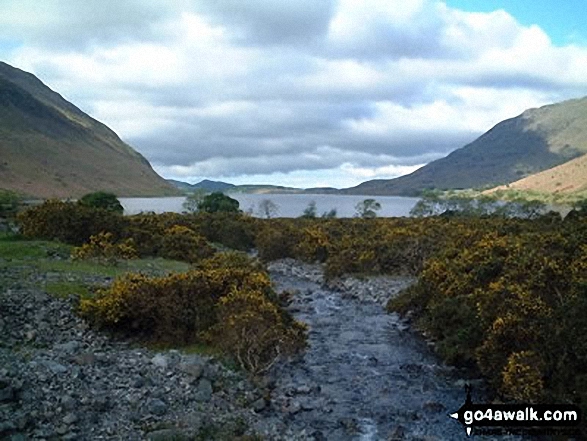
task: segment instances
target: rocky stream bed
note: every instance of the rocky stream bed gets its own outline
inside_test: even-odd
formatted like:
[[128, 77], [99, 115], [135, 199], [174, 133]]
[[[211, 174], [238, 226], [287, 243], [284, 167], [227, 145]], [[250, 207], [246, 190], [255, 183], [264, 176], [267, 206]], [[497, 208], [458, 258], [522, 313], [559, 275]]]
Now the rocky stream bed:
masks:
[[440, 364], [426, 344], [396, 315], [386, 313], [380, 305], [412, 281], [405, 278], [376, 278], [364, 281], [348, 278], [325, 285], [320, 267], [285, 260], [272, 263], [269, 268], [277, 289], [292, 292], [290, 308], [296, 317], [309, 325], [309, 347], [302, 356], [279, 365], [264, 380], [252, 381], [242, 373], [227, 368], [213, 358], [171, 350], [158, 352], [112, 339], [91, 329], [71, 311], [76, 299], [55, 299], [42, 290], [10, 284], [0, 287], [0, 440], [119, 440], [242, 439], [238, 436], [256, 434], [267, 440], [466, 440], [464, 429], [447, 415], [462, 405], [464, 398], [464, 382], [454, 370]]

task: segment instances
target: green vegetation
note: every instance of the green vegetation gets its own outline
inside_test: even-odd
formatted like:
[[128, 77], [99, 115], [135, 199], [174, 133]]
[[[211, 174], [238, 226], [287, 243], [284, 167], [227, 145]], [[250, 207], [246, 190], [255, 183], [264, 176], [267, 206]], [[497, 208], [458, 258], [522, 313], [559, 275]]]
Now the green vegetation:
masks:
[[12, 218], [15, 216], [19, 206], [21, 202], [21, 198], [15, 193], [11, 191], [5, 190], [0, 189], [0, 218]]
[[316, 202], [312, 200], [312, 201], [309, 202], [307, 207], [305, 208], [301, 217], [309, 219], [316, 218], [317, 214], [317, 211]]
[[355, 208], [356, 214], [354, 216], [362, 218], [375, 218], [378, 214], [376, 212], [380, 210], [382, 205], [374, 199], [366, 199], [356, 205]]
[[94, 192], [85, 195], [79, 199], [78, 203], [85, 206], [102, 209], [116, 213], [122, 214], [124, 210], [120, 202], [117, 198], [115, 194], [107, 192]]
[[193, 213], [198, 211], [199, 204], [201, 204], [207, 194], [207, 191], [203, 189], [196, 189], [188, 195], [182, 206], [185, 211], [189, 213]]
[[274, 217], [278, 214], [279, 210], [278, 205], [269, 199], [263, 199], [259, 204], [258, 211], [261, 216], [267, 219]]
[[239, 202], [236, 200], [220, 192], [215, 192], [205, 196], [199, 204], [198, 202], [198, 210], [203, 212], [210, 213], [224, 212], [225, 213], [236, 213], [240, 212], [239, 207]]
[[[103, 231], [103, 249], [132, 240], [141, 259], [119, 260], [116, 266], [69, 260], [70, 247], [49, 242], [15, 240], [6, 235], [0, 242], [4, 265], [29, 261], [34, 269], [67, 267], [70, 274], [79, 264], [123, 275], [110, 286], [82, 303], [85, 316], [96, 325], [156, 341], [188, 345], [208, 345], [232, 356], [239, 365], [256, 373], [267, 369], [279, 354], [293, 353], [303, 347], [304, 328], [283, 311], [261, 263], [237, 253], [217, 253], [218, 248], [258, 249], [260, 259], [264, 261], [287, 257], [324, 263], [327, 278], [348, 274], [407, 274], [418, 277], [418, 282], [388, 304], [390, 310], [411, 314], [417, 326], [436, 341], [439, 353], [449, 362], [478, 369], [488, 379], [494, 390], [507, 399], [578, 403], [587, 408], [587, 346], [581, 343], [587, 330], [587, 217], [584, 203], [563, 220], [558, 214], [540, 214], [539, 205], [512, 205], [525, 216], [513, 218], [511, 208], [488, 198], [472, 201], [461, 196], [444, 198], [431, 195], [422, 209], [428, 217], [387, 219], [377, 218], [330, 219], [310, 218], [284, 219], [256, 219], [236, 213], [211, 213], [120, 216], [99, 209], [91, 229]], [[51, 201], [21, 214], [23, 233], [66, 237], [73, 243], [81, 239], [81, 232], [65, 236], [57, 226], [46, 225], [57, 219], [71, 231], [86, 218], [88, 207]], [[192, 264], [190, 269], [185, 265], [179, 274], [126, 274], [146, 263], [145, 256], [170, 256]], [[454, 215], [433, 216], [447, 205]], [[58, 294], [67, 290], [59, 285], [50, 288]]]

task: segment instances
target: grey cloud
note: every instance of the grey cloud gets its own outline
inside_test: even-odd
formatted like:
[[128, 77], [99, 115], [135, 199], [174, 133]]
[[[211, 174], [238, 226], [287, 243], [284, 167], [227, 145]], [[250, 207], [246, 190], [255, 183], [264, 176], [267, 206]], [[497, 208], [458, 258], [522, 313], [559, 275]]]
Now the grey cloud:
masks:
[[234, 38], [240, 43], [277, 45], [286, 44], [298, 45], [314, 41], [326, 34], [330, 20], [334, 11], [335, 4], [334, 0], [298, 0], [290, 2], [281, 2], [273, 0], [221, 0], [223, 1], [209, 0], [196, 4], [196, 9], [208, 15], [212, 20], [225, 25], [229, 25]]
[[[29, 0], [8, 0], [0, 5], [0, 36], [7, 35], [12, 38], [16, 36], [26, 43], [42, 47], [60, 50], [87, 49], [93, 45], [118, 43], [125, 41], [159, 39], [164, 37], [159, 25], [179, 13], [178, 9], [153, 0], [89, 0], [79, 1], [43, 0], [42, 2]], [[8, 19], [5, 23], [1, 16], [8, 17], [16, 12], [29, 19], [15, 24]]]

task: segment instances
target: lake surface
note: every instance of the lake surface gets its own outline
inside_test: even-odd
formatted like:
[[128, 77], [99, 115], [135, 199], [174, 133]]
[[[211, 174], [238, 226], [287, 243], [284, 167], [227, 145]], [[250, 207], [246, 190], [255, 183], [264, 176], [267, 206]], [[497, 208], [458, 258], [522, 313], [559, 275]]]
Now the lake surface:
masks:
[[[311, 201], [315, 201], [318, 216], [333, 209], [337, 210], [337, 217], [353, 217], [356, 211], [355, 207], [357, 203], [369, 198], [373, 198], [381, 204], [381, 210], [377, 211], [378, 217], [396, 217], [409, 216], [409, 212], [420, 199], [416, 198], [389, 196], [371, 196], [312, 194], [229, 194], [229, 196], [239, 201], [241, 209], [246, 212], [250, 212], [257, 217], [263, 217], [259, 211], [259, 202], [268, 199], [277, 205], [277, 213], [275, 217], [284, 217], [289, 218], [301, 216]], [[182, 205], [186, 197], [164, 197], [162, 198], [119, 198], [126, 214], [136, 214], [142, 212], [153, 212], [157, 213], [170, 212], [182, 213], [183, 209]]]

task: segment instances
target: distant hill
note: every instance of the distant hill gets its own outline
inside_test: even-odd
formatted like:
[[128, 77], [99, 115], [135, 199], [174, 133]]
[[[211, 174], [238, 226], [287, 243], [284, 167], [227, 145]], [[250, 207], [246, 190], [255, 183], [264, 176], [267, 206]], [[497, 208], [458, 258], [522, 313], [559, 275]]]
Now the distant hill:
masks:
[[304, 190], [296, 188], [281, 186], [258, 184], [252, 184], [236, 185], [218, 181], [204, 180], [198, 183], [194, 184], [169, 179], [168, 181], [181, 190], [185, 192], [193, 191], [198, 189], [202, 189], [210, 192], [221, 191], [219, 192], [240, 193], [268, 194], [271, 193], [300, 193]]
[[219, 181], [203, 180], [195, 184], [190, 184], [186, 182], [169, 179], [167, 181], [182, 191], [189, 192], [200, 189], [211, 192], [220, 191], [222, 192], [230, 189], [235, 187], [235, 185]]
[[86, 114], [45, 85], [33, 75], [0, 61], [0, 188], [12, 190], [27, 196], [44, 198], [55, 197], [61, 198], [78, 197], [89, 192], [101, 190], [112, 192], [119, 196], [161, 196], [178, 194], [177, 190], [156, 173], [145, 158], [126, 144], [109, 128]]
[[389, 180], [374, 180], [365, 182], [355, 187], [343, 190], [346, 194], [385, 195], [400, 195], [411, 196], [418, 195], [423, 189], [453, 189], [486, 187], [515, 182], [525, 177], [562, 164], [587, 152], [587, 98], [582, 98], [529, 110], [514, 118], [501, 122], [473, 142], [453, 152], [446, 157], [432, 162], [408, 175]]

